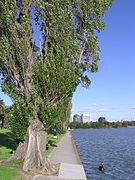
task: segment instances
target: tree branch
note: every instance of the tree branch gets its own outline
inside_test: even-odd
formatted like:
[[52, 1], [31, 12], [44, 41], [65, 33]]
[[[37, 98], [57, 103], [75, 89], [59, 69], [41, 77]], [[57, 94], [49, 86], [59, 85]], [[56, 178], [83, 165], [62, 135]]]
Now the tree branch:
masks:
[[84, 43], [83, 47], [80, 54], [78, 62], [80, 65], [81, 61], [85, 47], [86, 43]]

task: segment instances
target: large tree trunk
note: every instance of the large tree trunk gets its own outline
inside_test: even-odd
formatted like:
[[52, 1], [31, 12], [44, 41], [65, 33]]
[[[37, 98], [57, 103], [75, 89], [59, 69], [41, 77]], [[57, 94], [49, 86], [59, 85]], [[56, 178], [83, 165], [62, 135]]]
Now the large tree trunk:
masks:
[[20, 143], [17, 149], [14, 154], [15, 157], [23, 160], [23, 170], [26, 171], [33, 168], [39, 168], [43, 170], [47, 170], [47, 172], [51, 173], [55, 173], [55, 172], [51, 166], [51, 165], [48, 160], [45, 153], [47, 141], [47, 133], [42, 123], [37, 118], [35, 119], [31, 119], [29, 127], [28, 127], [26, 136], [25, 141], [24, 143]]

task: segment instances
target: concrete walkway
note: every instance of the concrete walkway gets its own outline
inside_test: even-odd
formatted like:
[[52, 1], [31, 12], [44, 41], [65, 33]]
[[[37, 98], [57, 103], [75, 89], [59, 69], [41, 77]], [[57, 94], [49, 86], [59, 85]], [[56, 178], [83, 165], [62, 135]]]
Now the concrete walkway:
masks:
[[58, 163], [60, 163], [60, 167], [58, 176], [52, 177], [51, 175], [50, 177], [48, 176], [37, 175], [32, 179], [35, 180], [87, 180], [84, 170], [83, 165], [80, 164], [79, 158], [76, 150], [73, 144], [72, 137], [71, 133], [68, 130], [67, 132], [58, 144], [54, 149], [48, 158], [49, 158], [50, 161], [55, 164]]
[[74, 147], [73, 146], [72, 137], [70, 132], [68, 130], [67, 132], [58, 144], [57, 147], [55, 147], [51, 154], [50, 153], [49, 160], [53, 163], [67, 163], [76, 164], [80, 164], [79, 161], [79, 160]]

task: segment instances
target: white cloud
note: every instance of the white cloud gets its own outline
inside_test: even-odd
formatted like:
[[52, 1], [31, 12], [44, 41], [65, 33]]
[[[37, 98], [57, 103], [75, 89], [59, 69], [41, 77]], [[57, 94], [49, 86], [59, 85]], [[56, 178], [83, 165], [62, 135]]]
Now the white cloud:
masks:
[[110, 112], [110, 109], [98, 109], [97, 112]]
[[87, 107], [82, 107], [77, 110], [79, 113], [84, 113], [99, 112], [115, 112], [119, 113], [122, 112], [120, 113], [124, 112], [124, 113], [126, 112], [131, 113], [135, 110], [135, 106], [127, 107], [123, 108], [115, 106], [117, 107], [115, 107], [108, 105], [104, 104], [100, 104], [94, 103]]
[[135, 110], [135, 106], [132, 106], [128, 108], [131, 110]]
[[108, 105], [103, 104], [99, 104], [99, 105], [95, 103], [93, 104], [88, 107], [83, 107], [79, 109], [78, 108], [78, 112], [110, 112], [116, 109], [116, 108], [113, 107]]

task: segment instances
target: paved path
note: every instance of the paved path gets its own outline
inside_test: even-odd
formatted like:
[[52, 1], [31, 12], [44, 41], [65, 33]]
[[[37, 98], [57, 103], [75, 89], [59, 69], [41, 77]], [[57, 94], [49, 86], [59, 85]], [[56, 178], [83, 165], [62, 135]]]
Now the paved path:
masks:
[[64, 163], [79, 164], [79, 160], [77, 158], [76, 152], [72, 142], [72, 137], [70, 132], [68, 130], [67, 132], [58, 144], [56, 148], [54, 148], [54, 149], [50, 155], [49, 158], [52, 163]]
[[60, 163], [60, 167], [59, 171], [58, 176], [47, 176], [37, 175], [32, 179], [35, 180], [87, 180], [83, 167], [83, 165], [80, 165], [79, 158], [78, 160], [78, 155], [73, 144], [72, 139], [71, 133], [68, 130], [67, 132], [58, 144], [57, 147], [55, 147], [51, 154], [50, 153], [49, 159], [52, 163], [57, 164], [55, 163]]

